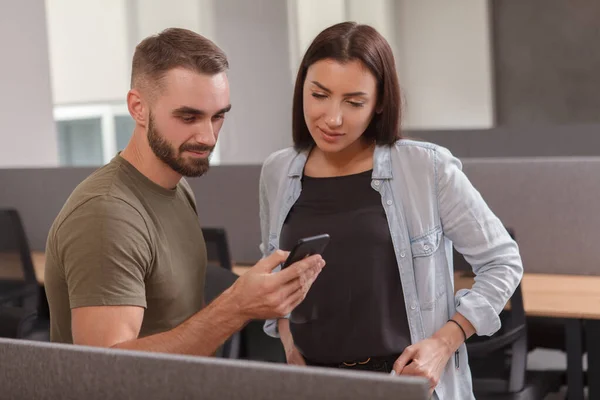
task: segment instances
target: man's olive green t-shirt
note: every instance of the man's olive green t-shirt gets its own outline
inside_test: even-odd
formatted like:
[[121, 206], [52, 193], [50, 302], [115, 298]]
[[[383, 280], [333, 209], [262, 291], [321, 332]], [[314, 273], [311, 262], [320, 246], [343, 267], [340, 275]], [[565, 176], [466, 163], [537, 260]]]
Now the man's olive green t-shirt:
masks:
[[204, 283], [207, 260], [206, 248], [197, 215], [194, 196], [188, 184], [182, 179], [175, 189], [169, 190], [155, 184], [120, 156], [116, 156], [110, 163], [93, 173], [74, 190], [51, 227], [46, 247], [45, 287], [50, 309], [51, 341], [72, 343], [71, 320], [71, 309], [89, 306], [137, 306], [145, 309], [140, 338], [176, 327], [203, 307]]

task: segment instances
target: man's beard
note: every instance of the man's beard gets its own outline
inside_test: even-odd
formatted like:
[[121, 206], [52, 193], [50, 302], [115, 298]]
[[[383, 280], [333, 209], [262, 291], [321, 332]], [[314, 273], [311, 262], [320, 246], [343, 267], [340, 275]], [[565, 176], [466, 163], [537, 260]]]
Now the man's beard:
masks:
[[191, 158], [187, 159], [182, 156], [183, 151], [206, 152], [210, 152], [212, 156], [213, 147], [200, 144], [195, 144], [185, 143], [181, 145], [177, 152], [169, 143], [155, 128], [152, 114], [150, 112], [147, 137], [150, 146], [155, 155], [163, 162], [176, 172], [186, 177], [199, 177], [208, 171], [210, 156], [206, 158]]

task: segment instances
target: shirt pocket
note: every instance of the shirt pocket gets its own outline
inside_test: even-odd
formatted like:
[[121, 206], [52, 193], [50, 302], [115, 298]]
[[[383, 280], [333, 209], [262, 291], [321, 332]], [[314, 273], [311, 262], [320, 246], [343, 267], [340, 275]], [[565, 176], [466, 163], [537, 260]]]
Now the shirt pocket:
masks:
[[444, 275], [445, 261], [444, 246], [440, 246], [444, 239], [440, 227], [432, 232], [419, 236], [411, 240], [411, 247], [416, 288], [421, 310], [430, 310], [434, 309], [436, 303], [441, 297], [445, 295], [445, 279]]

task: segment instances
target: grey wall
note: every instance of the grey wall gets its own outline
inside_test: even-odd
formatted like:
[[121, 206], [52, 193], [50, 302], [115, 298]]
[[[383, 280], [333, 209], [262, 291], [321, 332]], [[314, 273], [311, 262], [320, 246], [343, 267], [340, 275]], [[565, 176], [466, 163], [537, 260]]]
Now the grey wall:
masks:
[[272, 152], [291, 145], [291, 106], [293, 87], [289, 64], [289, 48], [287, 18], [287, 2], [279, 0], [254, 0], [250, 1], [230, 0], [217, 0], [215, 4], [215, 33], [218, 45], [222, 47], [229, 57], [231, 68], [229, 74], [231, 90], [232, 112], [228, 117], [219, 140], [221, 163], [234, 164], [261, 163]]
[[516, 125], [581, 123], [600, 122], [600, 30], [598, 26], [600, 19], [600, 2], [596, 0], [532, 0], [502, 1], [490, 1], [492, 8], [497, 122], [499, 126]]
[[0, 167], [42, 167], [58, 165], [58, 147], [53, 117], [44, 0], [20, 0], [18, 1], [0, 1]]

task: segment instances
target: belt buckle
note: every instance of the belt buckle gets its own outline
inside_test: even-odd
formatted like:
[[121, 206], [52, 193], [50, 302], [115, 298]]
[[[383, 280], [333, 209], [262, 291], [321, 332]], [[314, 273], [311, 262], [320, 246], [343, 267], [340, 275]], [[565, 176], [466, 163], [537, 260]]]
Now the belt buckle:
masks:
[[353, 367], [357, 365], [363, 365], [367, 364], [371, 361], [371, 357], [370, 356], [367, 360], [360, 362], [353, 362], [347, 363], [349, 362], [343, 362], [342, 364], [345, 366], [349, 367]]

